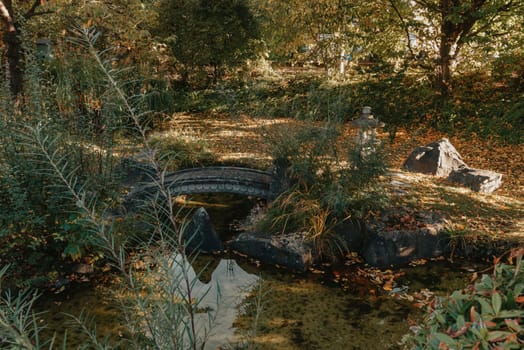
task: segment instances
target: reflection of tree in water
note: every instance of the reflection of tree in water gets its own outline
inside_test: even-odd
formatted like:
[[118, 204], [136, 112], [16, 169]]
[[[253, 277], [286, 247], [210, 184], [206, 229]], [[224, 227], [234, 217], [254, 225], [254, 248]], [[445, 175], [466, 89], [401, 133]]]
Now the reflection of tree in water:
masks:
[[[200, 280], [193, 267], [188, 263], [184, 263], [182, 256], [175, 256], [173, 267], [173, 275], [178, 277], [182, 274], [182, 270], [185, 264], [187, 276], [191, 282], [191, 295], [193, 299], [197, 300], [198, 310], [203, 310], [195, 316], [197, 326], [198, 334], [202, 336], [208, 334], [205, 349], [215, 349], [218, 347], [234, 340], [234, 330], [233, 325], [238, 314], [238, 306], [249, 293], [254, 288], [259, 277], [245, 271], [232, 259], [221, 259], [211, 275], [211, 279], [208, 283], [204, 283]], [[178, 292], [182, 298], [187, 296], [187, 290], [180, 286]]]

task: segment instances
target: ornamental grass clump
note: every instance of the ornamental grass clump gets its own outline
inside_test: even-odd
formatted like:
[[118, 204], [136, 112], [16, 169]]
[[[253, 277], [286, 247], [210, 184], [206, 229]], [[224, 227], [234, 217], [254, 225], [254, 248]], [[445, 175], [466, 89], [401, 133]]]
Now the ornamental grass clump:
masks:
[[374, 152], [364, 155], [360, 148], [350, 143], [341, 148], [339, 143], [342, 136], [340, 124], [330, 122], [321, 127], [305, 123], [295, 129], [286, 128], [281, 134], [268, 135], [268, 141], [272, 146], [274, 163], [282, 169], [277, 170], [288, 188], [272, 202], [266, 214], [258, 224], [258, 230], [275, 234], [294, 232], [305, 233], [306, 239], [312, 242], [318, 256], [334, 257], [334, 253], [345, 252], [344, 241], [337, 229], [344, 222], [350, 220], [364, 220], [372, 211], [377, 210], [385, 205], [383, 185], [380, 179], [387, 169], [381, 145], [372, 139]]
[[478, 350], [499, 349], [522, 349], [524, 345], [524, 268], [522, 264], [522, 258], [524, 254], [524, 248], [510, 250], [507, 263], [502, 263], [500, 258], [495, 258], [495, 264], [491, 273], [484, 274], [467, 288], [453, 292], [450, 296], [437, 299], [429, 305], [426, 316], [420, 325], [416, 327], [415, 334], [407, 337], [412, 349], [474, 349]]

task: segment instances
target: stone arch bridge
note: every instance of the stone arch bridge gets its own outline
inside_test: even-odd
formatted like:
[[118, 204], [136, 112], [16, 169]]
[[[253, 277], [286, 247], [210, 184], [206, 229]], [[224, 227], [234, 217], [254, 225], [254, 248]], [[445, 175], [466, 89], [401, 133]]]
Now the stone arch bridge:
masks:
[[[224, 166], [216, 166], [212, 167], [207, 167], [187, 169], [164, 174], [164, 184], [173, 196], [187, 194], [212, 193], [230, 193], [263, 198], [267, 200], [272, 200], [278, 196], [283, 190], [282, 182], [277, 175], [271, 172], [248, 168]], [[126, 196], [124, 206], [128, 208], [142, 201], [153, 198], [158, 193], [159, 189], [157, 182], [152, 180], [135, 186], [130, 193]]]

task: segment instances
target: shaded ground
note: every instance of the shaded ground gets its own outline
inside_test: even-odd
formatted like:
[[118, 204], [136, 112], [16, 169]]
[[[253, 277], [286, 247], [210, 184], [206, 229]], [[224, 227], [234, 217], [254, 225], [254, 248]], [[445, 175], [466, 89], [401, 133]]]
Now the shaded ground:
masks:
[[[386, 141], [386, 150], [392, 173], [391, 200], [392, 204], [420, 209], [443, 212], [449, 219], [451, 229], [458, 235], [467, 235], [470, 239], [501, 238], [524, 242], [524, 154], [518, 145], [503, 145], [473, 137], [449, 136], [436, 131], [422, 128], [414, 131], [398, 130], [392, 143], [388, 134], [384, 133], [379, 136]], [[246, 116], [232, 117], [222, 114], [176, 114], [162, 132], [165, 137], [175, 137], [204, 143], [207, 149], [218, 156], [221, 161], [266, 169], [271, 166], [270, 149], [272, 140], [279, 137], [288, 137], [292, 128], [297, 126], [300, 122], [286, 118], [250, 118]], [[470, 167], [492, 170], [503, 174], [503, 186], [493, 194], [480, 194], [458, 186], [440, 178], [418, 174], [408, 173], [401, 170], [402, 163], [414, 148], [442, 138], [447, 136]], [[352, 140], [355, 131], [346, 123], [343, 135]]]

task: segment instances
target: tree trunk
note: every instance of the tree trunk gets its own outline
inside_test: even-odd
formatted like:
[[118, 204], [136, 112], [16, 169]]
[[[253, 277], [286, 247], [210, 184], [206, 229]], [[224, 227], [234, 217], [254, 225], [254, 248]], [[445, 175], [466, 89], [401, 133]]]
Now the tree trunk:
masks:
[[23, 92], [23, 58], [22, 43], [17, 28], [13, 28], [12, 30], [9, 30], [4, 33], [3, 41], [6, 47], [7, 65], [7, 77], [9, 81], [10, 90], [13, 97], [16, 97]]
[[453, 10], [452, 4], [450, 0], [441, 0], [440, 4], [441, 18], [439, 53], [439, 60], [437, 68], [436, 81], [436, 87], [443, 98], [447, 97], [449, 95], [451, 86], [451, 63], [452, 59], [451, 54], [452, 46], [456, 38], [456, 25], [450, 21], [449, 16], [452, 14]]
[[442, 97], [447, 97], [451, 90], [451, 66], [452, 62], [451, 53], [451, 44], [448, 37], [447, 38], [443, 32], [443, 35], [440, 46], [439, 55], [439, 64], [437, 68], [436, 80], [436, 86]]
[[[0, 16], [4, 26], [2, 38], [5, 51], [5, 55], [7, 59], [6, 75], [9, 82], [11, 94], [15, 98], [22, 93], [23, 87], [23, 57], [22, 42], [20, 38], [20, 26], [15, 17], [12, 0], [0, 0]], [[35, 2], [34, 6], [29, 10], [33, 13], [38, 3]]]

